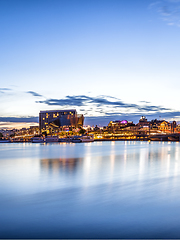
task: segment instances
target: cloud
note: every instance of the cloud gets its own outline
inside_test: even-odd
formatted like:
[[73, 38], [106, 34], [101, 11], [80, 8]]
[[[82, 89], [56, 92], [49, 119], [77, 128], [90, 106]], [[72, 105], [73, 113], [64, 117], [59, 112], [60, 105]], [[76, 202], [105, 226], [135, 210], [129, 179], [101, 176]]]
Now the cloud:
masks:
[[179, 3], [180, 1], [180, 0], [166, 0], [169, 2], [175, 3]]
[[1, 90], [4, 91], [8, 91], [12, 89], [9, 88], [0, 88], [0, 92]]
[[88, 99], [84, 96], [67, 96], [63, 99], [49, 99], [42, 101], [36, 101], [36, 103], [43, 103], [47, 105], [62, 106], [84, 106], [84, 102], [88, 101], [86, 100]]
[[149, 9], [152, 10], [156, 11], [160, 16], [163, 21], [167, 22], [167, 25], [175, 25], [179, 27], [180, 27], [180, 0], [163, 0], [156, 2], [152, 3], [149, 5]]
[[150, 102], [146, 101], [140, 101], [138, 102], [143, 103], [150, 104]]
[[160, 4], [161, 2], [162, 1], [157, 1], [155, 2], [154, 2], [150, 4], [149, 4], [148, 8], [149, 6], [149, 9], [151, 9]]
[[113, 108], [117, 110], [119, 108], [128, 110], [139, 111], [152, 111], [150, 112], [157, 111], [166, 111], [171, 110], [171, 109], [158, 106], [146, 105], [148, 104], [141, 105], [126, 103], [118, 99], [111, 96], [101, 95], [102, 96], [92, 97], [84, 95], [79, 95], [75, 96], [66, 96], [65, 98], [59, 99], [47, 99], [43, 101], [35, 101], [38, 103], [42, 103], [51, 106], [72, 107], [77, 107], [93, 106], [97, 108], [101, 106], [101, 110], [99, 110], [102, 114], [102, 109], [104, 106], [104, 111], [106, 110], [107, 112], [107, 108]]
[[25, 93], [28, 93], [36, 97], [44, 97], [42, 95], [37, 93], [38, 92], [31, 91], [29, 91]]
[[[121, 113], [122, 114], [113, 113], [109, 113], [109, 115], [107, 116], [89, 117], [85, 117], [85, 125], [90, 125], [107, 126], [110, 121], [119, 120], [124, 120], [133, 121], [135, 124], [138, 123], [140, 118], [141, 118], [142, 114], [136, 113], [131, 113], [127, 114]], [[160, 112], [156, 112], [155, 114], [148, 114], [148, 113], [145, 115], [149, 121], [153, 119], [158, 119], [162, 120], [165, 119], [169, 121], [176, 120], [180, 119], [180, 113], [179, 111], [175, 111], [173, 112], [168, 112], [164, 113]]]
[[5, 93], [5, 91], [10, 91], [12, 89], [8, 88], [0, 88], [0, 93]]
[[31, 116], [27, 117], [0, 117], [0, 122], [36, 122], [40, 121], [37, 119], [39, 118], [34, 116]]
[[172, 12], [170, 10], [167, 6], [162, 6], [159, 10], [159, 13], [160, 11], [161, 15], [166, 16], [171, 16]]
[[[78, 113], [83, 113], [85, 116], [85, 124], [96, 125], [106, 125], [112, 120], [122, 120], [124, 119], [137, 122], [143, 114], [149, 119], [159, 118], [159, 116], [168, 120], [176, 119], [180, 119], [180, 112], [166, 107], [153, 105], [149, 102], [145, 101], [140, 101], [139, 104], [131, 103], [127, 103], [115, 97], [106, 95], [94, 96], [94, 97], [86, 95], [75, 95], [71, 96], [69, 95], [65, 97], [58, 99], [54, 98], [37, 101], [35, 102], [49, 106], [50, 109], [56, 108], [52, 106], [59, 106], [59, 109], [68, 108], [76, 108]], [[28, 116], [26, 117], [0, 117], [0, 122], [11, 122], [20, 123], [25, 122], [30, 123], [34, 122], [38, 123], [38, 116]], [[28, 93], [38, 97], [43, 95], [30, 91], [26, 93]]]

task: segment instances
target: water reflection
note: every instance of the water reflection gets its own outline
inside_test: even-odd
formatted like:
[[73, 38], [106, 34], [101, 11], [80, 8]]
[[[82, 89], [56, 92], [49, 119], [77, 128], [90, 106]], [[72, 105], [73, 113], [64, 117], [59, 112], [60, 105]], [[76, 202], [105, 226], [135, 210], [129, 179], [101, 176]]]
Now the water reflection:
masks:
[[[140, 182], [149, 177], [154, 178], [158, 178], [162, 176], [168, 178], [173, 175], [177, 177], [179, 166], [177, 160], [179, 157], [179, 145], [175, 144], [174, 145], [167, 143], [164, 148], [164, 144], [156, 143], [148, 143], [140, 142], [140, 148], [137, 148], [137, 144], [133, 150], [134, 142], [125, 142], [125, 144], [118, 145], [115, 141], [109, 144], [109, 155], [94, 155], [94, 149], [92, 144], [84, 144], [85, 150], [83, 154], [84, 157], [66, 158], [45, 158], [40, 160], [40, 167], [45, 174], [56, 175], [58, 174], [60, 179], [65, 182], [69, 175], [74, 175], [74, 180], [81, 183], [85, 187], [103, 182], [110, 184], [123, 181], [130, 181], [130, 178]], [[73, 145], [73, 150], [70, 151], [76, 153], [76, 145]], [[62, 151], [66, 154], [68, 148], [64, 148]], [[104, 146], [101, 144], [97, 143], [97, 146]]]
[[179, 189], [180, 183], [180, 143], [160, 142], [111, 142], [98, 142], [83, 144], [49, 144], [45, 145], [35, 144], [2, 145], [0, 160], [0, 222], [0, 237], [5, 238], [180, 238], [179, 226], [180, 216], [180, 193]]
[[42, 170], [46, 170], [47, 171], [51, 174], [56, 174], [62, 172], [66, 172], [68, 175], [68, 173], [73, 174], [71, 173], [76, 172], [76, 168], [77, 169], [79, 164], [81, 164], [82, 160], [82, 158], [56, 158], [54, 159], [41, 159], [40, 164]]

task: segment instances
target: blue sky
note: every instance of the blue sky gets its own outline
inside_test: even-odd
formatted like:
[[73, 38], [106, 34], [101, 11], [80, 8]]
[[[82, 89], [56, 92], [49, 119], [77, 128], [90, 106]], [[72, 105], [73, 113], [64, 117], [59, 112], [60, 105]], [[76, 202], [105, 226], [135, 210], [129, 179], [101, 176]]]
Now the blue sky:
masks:
[[105, 124], [110, 120], [127, 118], [137, 122], [140, 115], [145, 115], [149, 118], [161, 117], [170, 120], [180, 120], [179, 106], [180, 72], [179, 66], [180, 62], [179, 46], [180, 38], [180, 0], [162, 0], [158, 1], [148, 0], [78, 0], [33, 0], [0, 0], [0, 29], [1, 33], [0, 42], [0, 121], [4, 122], [9, 121], [33, 121], [38, 115], [40, 110], [77, 108], [78, 113], [85, 113], [86, 123], [91, 124]]

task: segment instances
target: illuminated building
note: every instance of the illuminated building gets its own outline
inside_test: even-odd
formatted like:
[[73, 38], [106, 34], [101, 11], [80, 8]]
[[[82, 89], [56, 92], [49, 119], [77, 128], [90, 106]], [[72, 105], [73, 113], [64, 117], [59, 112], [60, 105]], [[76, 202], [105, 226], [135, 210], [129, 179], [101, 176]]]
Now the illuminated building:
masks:
[[180, 133], [180, 124], [179, 124], [177, 125], [176, 126], [176, 132]]
[[171, 124], [168, 122], [164, 120], [160, 125], [158, 128], [160, 130], [164, 132], [172, 131], [171, 130]]
[[109, 128], [116, 129], [116, 130], [125, 128], [130, 126], [134, 126], [133, 122], [131, 121], [123, 120], [121, 121], [117, 120], [115, 121], [110, 121], [108, 125]]
[[158, 130], [159, 127], [164, 120], [160, 120], [154, 119], [155, 120], [151, 120], [150, 123], [150, 129], [154, 130]]
[[176, 125], [177, 127], [176, 121], [173, 121], [171, 124], [171, 132], [173, 132], [173, 134], [176, 130]]
[[140, 119], [138, 124], [136, 124], [140, 127], [149, 127], [149, 123], [151, 122], [147, 121], [147, 120], [145, 116], [142, 116]]
[[83, 126], [84, 119], [83, 115], [78, 115], [75, 109], [71, 109], [73, 110], [56, 110], [44, 111], [40, 111], [39, 116], [39, 128], [41, 132], [44, 131], [50, 131], [53, 129], [57, 129], [61, 127], [74, 127], [74, 128]]
[[[154, 124], [155, 122], [156, 124], [156, 129], [157, 129], [164, 132], [170, 132], [170, 131], [174, 133], [176, 130], [176, 121], [174, 121], [171, 123], [167, 121], [163, 120], [155, 120], [157, 119], [153, 120], [152, 119], [151, 123], [153, 123], [154, 120]], [[155, 130], [155, 125], [152, 124], [152, 128], [152, 129], [154, 128]]]

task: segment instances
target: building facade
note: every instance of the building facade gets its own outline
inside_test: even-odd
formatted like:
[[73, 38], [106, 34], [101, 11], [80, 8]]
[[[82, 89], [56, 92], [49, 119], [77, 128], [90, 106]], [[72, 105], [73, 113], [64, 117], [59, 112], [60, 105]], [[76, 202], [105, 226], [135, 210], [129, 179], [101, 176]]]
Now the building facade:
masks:
[[108, 129], [109, 128], [113, 130], [120, 130], [131, 126], [135, 126], [134, 125], [132, 121], [123, 120], [119, 121], [121, 120], [118, 120], [114, 121], [110, 121], [108, 125]]
[[171, 130], [171, 123], [169, 123], [169, 122], [164, 120], [159, 126], [158, 129], [162, 132], [169, 132], [170, 134]]
[[144, 116], [143, 115], [140, 119], [138, 124], [136, 124], [140, 127], [149, 127], [150, 122], [146, 120], [148, 119]]
[[39, 126], [40, 132], [46, 131], [47, 132], [52, 130], [53, 129], [58, 129], [62, 127], [74, 127], [74, 128], [83, 126], [84, 118], [84, 116], [82, 115], [78, 115], [75, 109], [71, 109], [73, 110], [56, 110], [44, 111], [40, 111], [39, 116]]

